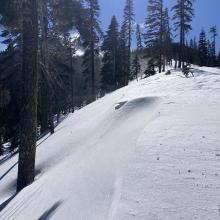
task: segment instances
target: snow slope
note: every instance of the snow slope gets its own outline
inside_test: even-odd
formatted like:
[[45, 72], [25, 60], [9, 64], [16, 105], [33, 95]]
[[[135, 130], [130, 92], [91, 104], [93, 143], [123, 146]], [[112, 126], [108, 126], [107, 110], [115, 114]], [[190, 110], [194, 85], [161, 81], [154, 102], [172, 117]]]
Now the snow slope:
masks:
[[214, 68], [196, 67], [195, 78], [184, 79], [179, 71], [172, 71], [172, 75], [166, 76], [162, 73], [138, 82], [133, 82], [128, 86], [108, 95], [102, 99], [69, 116], [64, 122], [57, 127], [54, 135], [38, 143], [36, 165], [36, 181], [17, 195], [15, 193], [17, 166], [17, 155], [0, 165], [0, 219], [33, 220], [37, 219], [42, 220], [49, 219], [64, 220], [119, 220], [123, 219], [148, 220], [167, 220], [184, 219], [215, 220], [220, 219], [220, 81], [220, 70]]

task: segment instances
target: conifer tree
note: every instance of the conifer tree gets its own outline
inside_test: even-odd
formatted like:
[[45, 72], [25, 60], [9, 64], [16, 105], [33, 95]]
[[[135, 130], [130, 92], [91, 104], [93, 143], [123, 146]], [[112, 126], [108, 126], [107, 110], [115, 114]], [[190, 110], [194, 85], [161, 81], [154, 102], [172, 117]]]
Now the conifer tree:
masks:
[[137, 46], [137, 50], [140, 51], [143, 49], [142, 40], [142, 35], [141, 31], [140, 26], [138, 23], [136, 26], [136, 34]]
[[148, 61], [147, 69], [146, 69], [144, 73], [146, 79], [147, 76], [148, 77], [152, 76], [156, 74], [155, 67], [155, 60], [152, 58], [151, 57]]
[[218, 65], [217, 63], [218, 67], [220, 67], [220, 51], [218, 54], [218, 63], [217, 61]]
[[194, 14], [193, 4], [194, 0], [177, 0], [177, 4], [172, 7], [172, 11], [174, 12], [173, 18], [172, 18], [174, 21], [174, 29], [175, 31], [179, 30], [179, 38], [180, 36], [179, 45], [179, 62], [178, 67], [181, 68], [182, 66], [182, 64], [185, 60], [184, 49], [185, 51], [185, 44], [186, 40], [185, 37], [188, 32], [192, 29], [191, 24]]
[[194, 62], [194, 44], [193, 39], [190, 39], [190, 42], [188, 50], [188, 55], [186, 59], [187, 63], [189, 63], [193, 64]]
[[163, 71], [165, 71], [165, 65], [171, 62], [172, 59], [171, 54], [171, 49], [172, 39], [171, 35], [170, 20], [169, 15], [168, 8], [165, 8], [164, 12], [163, 27], [163, 49], [164, 53], [163, 62]]
[[118, 24], [117, 20], [115, 16], [113, 16], [111, 20], [111, 23], [105, 36], [104, 37], [103, 45], [102, 46], [102, 50], [104, 53], [102, 61], [103, 62], [103, 66], [101, 71], [102, 79], [102, 88], [103, 92], [110, 92], [116, 89], [117, 88], [118, 80], [118, 71], [119, 73], [118, 66], [118, 59], [119, 39], [119, 35]]
[[207, 63], [208, 51], [208, 47], [206, 38], [206, 34], [204, 30], [202, 29], [201, 33], [200, 33], [198, 50], [199, 54], [199, 65], [201, 66], [205, 66]]
[[160, 73], [162, 70], [162, 60], [164, 53], [163, 49], [164, 49], [163, 45], [164, 27], [164, 17], [163, 0], [149, 0], [147, 9], [148, 13], [148, 15], [145, 22], [146, 32], [144, 36], [145, 36], [145, 44], [147, 48], [151, 48], [153, 52], [149, 55], [155, 60], [156, 60]]
[[211, 40], [207, 40], [207, 58], [206, 65], [209, 66], [214, 66], [214, 62], [216, 62], [216, 58], [214, 57], [213, 56], [213, 44], [209, 41]]
[[194, 37], [193, 42], [193, 62], [194, 64], [198, 64], [198, 43], [196, 39], [196, 37]]
[[122, 40], [123, 40], [125, 45], [124, 45], [126, 50], [124, 51], [126, 54], [124, 58], [126, 59], [125, 62], [125, 73], [124, 71], [125, 77], [125, 85], [127, 85], [130, 72], [131, 53], [131, 44], [133, 31], [134, 17], [134, 11], [133, 0], [126, 0], [126, 4], [124, 10], [124, 16], [123, 14], [124, 19], [122, 27], [123, 35], [124, 35]]
[[90, 102], [95, 101], [96, 97], [95, 72], [95, 57], [97, 53], [98, 55], [99, 46], [98, 44], [101, 37], [101, 30], [98, 18], [99, 18], [100, 6], [99, 8], [98, 0], [86, 0], [86, 5], [85, 16], [84, 31], [84, 39], [83, 45], [85, 49], [84, 59], [83, 62], [84, 70], [83, 72], [85, 76], [85, 88], [88, 92], [89, 98], [88, 97], [88, 102]]
[[37, 113], [37, 98], [38, 78], [37, 74], [38, 70], [37, 66], [38, 36], [38, 25], [37, 4], [36, 0], [26, 0], [22, 2], [22, 66], [23, 93], [23, 106], [21, 112], [21, 144], [19, 148], [18, 172], [17, 187], [17, 191], [19, 191], [34, 181], [35, 173], [35, 164], [36, 142]]
[[125, 25], [122, 25], [119, 35], [119, 58], [118, 56], [119, 62], [119, 74], [118, 78], [119, 82], [118, 86], [119, 88], [127, 85], [128, 81], [128, 48], [126, 42]]
[[218, 27], [214, 26], [210, 28], [210, 33], [212, 36], [211, 50], [212, 64], [212, 65], [216, 65], [216, 37], [218, 36], [217, 32], [217, 28]]
[[140, 73], [141, 69], [140, 61], [138, 55], [136, 51], [135, 56], [132, 63], [131, 69], [130, 80], [136, 79], [137, 81], [138, 79], [138, 74]]
[[51, 76], [50, 71], [49, 62], [50, 64], [49, 51], [49, 41], [48, 43], [49, 35], [49, 14], [48, 10], [49, 6], [49, 2], [46, 0], [40, 0], [38, 4], [39, 9], [40, 25], [41, 40], [40, 42], [41, 60], [41, 64], [43, 67], [43, 73], [41, 74], [45, 76], [43, 77], [39, 77], [41, 89], [40, 87], [41, 96], [42, 112], [41, 116], [42, 115], [43, 116], [41, 122], [42, 122], [41, 131], [43, 132], [49, 128], [52, 135], [54, 133], [53, 112], [52, 113], [53, 103], [53, 95], [54, 93], [50, 83], [49, 82], [48, 77], [44, 77], [47, 76]]

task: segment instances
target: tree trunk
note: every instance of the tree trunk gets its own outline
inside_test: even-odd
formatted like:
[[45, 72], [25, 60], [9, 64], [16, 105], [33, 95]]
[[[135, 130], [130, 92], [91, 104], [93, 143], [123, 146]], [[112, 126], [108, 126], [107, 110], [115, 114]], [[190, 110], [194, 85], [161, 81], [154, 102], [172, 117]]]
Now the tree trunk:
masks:
[[182, 32], [183, 37], [182, 35], [182, 42], [183, 40], [182, 45], [182, 69], [184, 67], [185, 63], [185, 32], [183, 28], [183, 34]]
[[178, 68], [181, 68], [182, 64], [182, 41], [183, 43], [182, 36], [182, 27], [179, 29], [181, 29], [180, 34], [180, 38], [179, 51], [179, 61]]
[[162, 65], [163, 61], [162, 60], [163, 56], [162, 52], [164, 51], [162, 51], [163, 45], [163, 5], [161, 5], [160, 10], [160, 29], [159, 44], [159, 73], [163, 72], [162, 71]]
[[175, 65], [174, 67], [176, 70], [177, 66], [177, 58], [175, 58]]
[[74, 104], [75, 106], [74, 99], [74, 73], [73, 64], [72, 49], [70, 45], [70, 61], [71, 75], [71, 112], [74, 113], [74, 106], [75, 108]]
[[131, 62], [131, 35], [132, 31], [131, 28], [132, 30], [131, 24], [132, 26], [131, 21], [131, 17], [129, 16], [130, 17], [129, 22], [129, 32], [128, 47], [128, 53], [127, 68], [126, 83], [126, 85], [128, 85], [130, 73], [131, 72], [130, 68]]
[[179, 61], [178, 68], [181, 68], [182, 67], [183, 55], [183, 46], [184, 42], [183, 44], [184, 26], [184, 2], [185, 1], [181, 0], [181, 6], [180, 10], [181, 10], [180, 14], [181, 12], [180, 17], [181, 21], [180, 22], [180, 37], [179, 52]]
[[163, 57], [162, 61], [163, 59], [163, 70], [161, 71], [165, 72], [166, 61], [164, 57]]
[[22, 2], [22, 65], [23, 99], [21, 113], [21, 124], [20, 128], [21, 132], [21, 145], [19, 149], [18, 172], [17, 187], [17, 191], [19, 191], [34, 181], [35, 173], [35, 162], [36, 146], [37, 124], [37, 110], [38, 78], [37, 61], [38, 39], [38, 23], [37, 8], [37, 4], [36, 0], [26, 0]]
[[[50, 75], [49, 59], [48, 46], [48, 10], [46, 1], [44, 1], [42, 6], [43, 8], [43, 17], [42, 22], [43, 20], [42, 31], [42, 56], [45, 69], [46, 73], [46, 76], [44, 80], [46, 79], [45, 86], [45, 95], [45, 99], [47, 107], [47, 116], [49, 120], [49, 124], [50, 132], [52, 135], [54, 132], [53, 111], [53, 90], [52, 86], [49, 82], [48, 76]], [[47, 122], [48, 124], [48, 119]]]
[[92, 40], [91, 45], [91, 103], [93, 100], [94, 102], [96, 98], [95, 91], [95, 56], [94, 47], [94, 43]]

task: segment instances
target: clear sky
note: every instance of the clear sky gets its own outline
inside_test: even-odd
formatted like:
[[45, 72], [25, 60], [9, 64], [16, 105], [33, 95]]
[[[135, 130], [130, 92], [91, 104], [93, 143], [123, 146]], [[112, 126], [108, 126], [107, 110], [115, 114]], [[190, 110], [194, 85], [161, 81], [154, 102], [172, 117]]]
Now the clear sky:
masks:
[[[208, 32], [210, 27], [216, 24], [218, 29], [219, 35], [217, 41], [217, 48], [220, 52], [220, 0], [196, 0], [194, 4], [195, 10], [195, 16], [192, 25], [193, 29], [189, 35], [189, 37], [194, 37], [194, 36], [198, 37], [202, 27]], [[122, 20], [123, 10], [126, 0], [99, 0], [101, 8], [101, 15], [100, 20], [102, 24], [103, 30], [106, 30], [110, 22], [111, 16], [115, 14], [120, 24]], [[147, 15], [147, 11], [146, 11], [148, 0], [134, 0], [135, 15], [135, 19], [137, 23], [143, 23]], [[166, 7], [171, 8], [175, 4], [176, 0], [164, 0]]]
[[[220, 0], [195, 0], [195, 16], [192, 23], [193, 29], [189, 35], [189, 37], [194, 37], [194, 36], [198, 37], [202, 27], [208, 32], [210, 27], [213, 25], [217, 25], [219, 35], [217, 39], [217, 50], [220, 51]], [[99, 0], [100, 5], [101, 9], [101, 14], [100, 19], [103, 30], [105, 32], [109, 24], [112, 16], [115, 14], [120, 24], [122, 21], [123, 10], [126, 0]], [[142, 24], [144, 21], [147, 15], [146, 9], [148, 0], [134, 0], [135, 12], [135, 18], [136, 22]], [[176, 0], [164, 0], [166, 7], [171, 8], [175, 4]], [[135, 40], [133, 43], [133, 47], [135, 47]], [[0, 44], [0, 48], [2, 47]]]

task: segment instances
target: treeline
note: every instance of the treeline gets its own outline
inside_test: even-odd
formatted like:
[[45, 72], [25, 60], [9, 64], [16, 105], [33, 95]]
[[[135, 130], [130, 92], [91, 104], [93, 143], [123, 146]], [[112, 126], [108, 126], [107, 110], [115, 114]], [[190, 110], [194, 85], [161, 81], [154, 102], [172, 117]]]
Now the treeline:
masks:
[[[47, 132], [54, 133], [54, 122], [59, 120], [61, 115], [66, 114], [94, 101], [105, 94], [127, 85], [130, 80], [137, 79], [141, 71], [141, 62], [146, 59], [148, 66], [143, 75], [147, 77], [166, 70], [167, 65], [173, 65], [177, 68], [182, 68], [188, 63], [212, 66], [220, 66], [220, 55], [216, 55], [216, 44], [217, 30], [214, 25], [210, 30], [211, 40], [207, 40], [205, 31], [203, 29], [198, 42], [194, 39], [187, 41], [187, 35], [192, 28], [191, 23], [194, 16], [193, 0], [176, 0], [176, 4], [170, 9], [164, 7], [164, 0], [148, 0], [147, 13], [144, 28], [135, 22], [134, 4], [133, 0], [126, 0], [123, 15], [123, 21], [121, 25], [113, 15], [107, 31], [103, 34], [99, 20], [100, 10], [98, 0], [0, 0], [0, 24], [3, 28], [1, 34], [6, 49], [0, 53], [0, 155], [4, 153], [3, 143], [10, 142], [10, 151], [19, 150], [18, 191], [34, 180], [34, 174], [36, 143], [36, 135]], [[136, 49], [132, 51], [132, 41], [135, 34], [136, 38]], [[180, 39], [176, 43], [174, 35], [178, 35]], [[171, 28], [171, 18], [174, 24]], [[83, 56], [77, 56], [80, 51]]]

